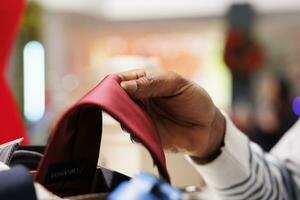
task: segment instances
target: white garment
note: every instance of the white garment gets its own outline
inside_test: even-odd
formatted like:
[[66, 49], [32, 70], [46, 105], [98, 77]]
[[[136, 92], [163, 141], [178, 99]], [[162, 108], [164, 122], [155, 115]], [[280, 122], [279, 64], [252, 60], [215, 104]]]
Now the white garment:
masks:
[[195, 167], [198, 172], [202, 175], [208, 186], [212, 188], [220, 199], [238, 200], [243, 199], [247, 200], [258, 199], [274, 200], [281, 199], [296, 199], [300, 198], [300, 141], [300, 118], [296, 123], [285, 135], [279, 143], [274, 148], [270, 154], [264, 152], [259, 146], [254, 143], [250, 142], [246, 135], [236, 128], [228, 117], [225, 115], [226, 121], [225, 144], [220, 155], [215, 160], [210, 163], [203, 165], [195, 164], [188, 156], [187, 158]]

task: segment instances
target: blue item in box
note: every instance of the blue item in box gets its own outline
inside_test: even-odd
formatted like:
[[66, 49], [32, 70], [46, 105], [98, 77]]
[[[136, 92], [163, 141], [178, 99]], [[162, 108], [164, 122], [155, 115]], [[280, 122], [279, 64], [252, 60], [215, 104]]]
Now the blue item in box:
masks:
[[179, 200], [181, 196], [181, 191], [164, 182], [163, 182], [156, 177], [147, 173], [142, 172], [130, 180], [121, 184], [109, 195], [108, 200]]

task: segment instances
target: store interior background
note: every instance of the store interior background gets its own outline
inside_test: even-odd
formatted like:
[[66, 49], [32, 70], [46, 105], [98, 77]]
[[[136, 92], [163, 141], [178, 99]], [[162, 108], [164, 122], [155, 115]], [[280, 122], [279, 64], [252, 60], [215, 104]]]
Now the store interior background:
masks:
[[[107, 74], [139, 68], [171, 70], [192, 79], [206, 89], [220, 108], [230, 113], [239, 127], [250, 135], [255, 134], [257, 129], [264, 132], [273, 132], [280, 120], [277, 115], [280, 96], [277, 95], [282, 79], [286, 84], [288, 92], [284, 93], [288, 100], [287, 106], [292, 107], [292, 99], [300, 93], [300, 1], [294, 0], [261, 1], [257, 0], [248, 1], [256, 12], [252, 31], [263, 53], [261, 66], [251, 76], [251, 90], [253, 94], [253, 102], [241, 101], [232, 110], [232, 75], [224, 60], [224, 48], [228, 25], [226, 14], [232, 4], [241, 3], [246, 1], [220, 0], [201, 1], [193, 0], [154, 0], [150, 1], [134, 0], [38, 0], [28, 2], [20, 33], [13, 52], [7, 77], [27, 127], [27, 132], [32, 144], [45, 144], [55, 122], [64, 111], [96, 84]], [[105, 114], [103, 136], [99, 162], [102, 165], [132, 176], [141, 170], [157, 173], [150, 156], [140, 145], [132, 144], [128, 134], [124, 134], [116, 121]], [[201, 178], [185, 160], [183, 155], [167, 154], [167, 161], [173, 183], [177, 186], [202, 185]], [[30, 70], [30, 78], [42, 81], [36, 88], [42, 89], [43, 98], [34, 96], [26, 97], [34, 88], [24, 89], [26, 70]], [[37, 47], [29, 57], [33, 60], [40, 59], [45, 62], [45, 69], [41, 70], [27, 69], [24, 62], [25, 51], [31, 48]], [[24, 98], [29, 98], [37, 102], [38, 107], [25, 108]], [[38, 113], [34, 118], [30, 112]]]

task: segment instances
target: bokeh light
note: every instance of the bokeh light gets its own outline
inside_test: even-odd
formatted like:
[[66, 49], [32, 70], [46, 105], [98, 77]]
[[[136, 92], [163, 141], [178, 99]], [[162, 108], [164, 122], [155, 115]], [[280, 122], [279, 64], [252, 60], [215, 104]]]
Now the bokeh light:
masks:
[[300, 96], [299, 96], [295, 98], [293, 104], [293, 110], [296, 115], [300, 116]]

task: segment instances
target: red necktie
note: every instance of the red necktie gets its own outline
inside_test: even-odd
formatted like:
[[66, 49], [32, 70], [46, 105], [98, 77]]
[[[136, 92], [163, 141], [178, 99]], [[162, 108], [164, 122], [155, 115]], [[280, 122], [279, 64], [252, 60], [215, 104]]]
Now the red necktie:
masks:
[[25, 134], [25, 130], [21, 115], [20, 114], [16, 104], [11, 93], [8, 85], [5, 79], [6, 72], [6, 68], [13, 43], [24, 7], [24, 0], [7, 0], [1, 1], [0, 8], [0, 101], [0, 144], [22, 137], [24, 137], [23, 145], [29, 142]]
[[120, 124], [143, 144], [147, 148], [158, 167], [160, 174], [165, 180], [170, 181], [166, 166], [165, 158], [159, 136], [153, 122], [147, 113], [134, 102], [120, 86], [121, 79], [115, 75], [110, 75], [104, 79], [64, 114], [57, 124], [49, 140], [44, 157], [40, 164], [36, 180], [55, 193], [67, 195], [75, 193], [67, 193], [66, 190], [73, 191], [78, 191], [78, 194], [87, 192], [91, 186], [97, 163], [100, 145], [102, 128], [102, 110], [106, 112], [116, 119]]

